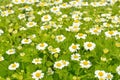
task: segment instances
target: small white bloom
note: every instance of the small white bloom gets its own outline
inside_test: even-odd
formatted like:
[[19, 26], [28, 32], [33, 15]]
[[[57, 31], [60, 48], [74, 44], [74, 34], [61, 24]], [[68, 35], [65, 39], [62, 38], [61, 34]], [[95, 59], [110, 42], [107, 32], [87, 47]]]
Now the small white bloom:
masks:
[[41, 19], [43, 22], [50, 21], [52, 19], [50, 15], [44, 15]]
[[102, 78], [106, 78], [107, 75], [105, 71], [101, 70], [96, 70], [95, 73], [95, 77]]
[[15, 70], [19, 67], [19, 63], [15, 62], [11, 64], [10, 64], [8, 68], [10, 70]]
[[72, 54], [71, 56], [71, 60], [74, 60], [79, 61], [80, 57], [80, 54], [76, 53], [77, 54]]
[[60, 69], [62, 69], [64, 66], [62, 62], [63, 61], [57, 61], [54, 63], [54, 67]]
[[75, 52], [80, 49], [79, 46], [81, 45], [77, 44], [72, 43], [72, 44], [69, 48], [70, 52]]
[[0, 34], [1, 36], [4, 32], [1, 28], [0, 30]]
[[45, 48], [49, 45], [46, 43], [39, 43], [36, 47], [36, 49], [41, 50], [45, 50]]
[[107, 80], [112, 80], [113, 79], [113, 75], [110, 73], [105, 73], [107, 74], [106, 79]]
[[2, 56], [0, 56], [0, 61], [3, 61], [4, 59], [4, 57]]
[[42, 73], [42, 70], [38, 70], [32, 73], [32, 78], [36, 80], [42, 79], [44, 77], [44, 73]]
[[37, 23], [35, 22], [27, 22], [26, 26], [28, 27], [32, 27], [37, 25]]
[[92, 42], [85, 42], [84, 45], [85, 50], [90, 50], [90, 51], [94, 49], [96, 46], [96, 44]]
[[15, 52], [15, 49], [10, 49], [5, 52], [9, 55], [14, 54], [15, 54], [16, 50]]
[[119, 76], [120, 74], [120, 64], [118, 67], [117, 65], [116, 71], [118, 74]]
[[82, 33], [77, 33], [79, 34], [75, 35], [76, 39], [86, 39], [87, 35]]
[[25, 14], [20, 14], [19, 13], [18, 18], [21, 19], [25, 18]]
[[105, 34], [106, 37], [110, 37], [115, 36], [118, 34], [118, 31], [111, 30], [113, 31], [106, 31]]
[[21, 44], [29, 44], [33, 41], [31, 39], [22, 39]]
[[66, 39], [64, 35], [57, 35], [55, 39], [56, 39], [57, 42], [62, 42]]
[[49, 10], [51, 10], [51, 12], [56, 13], [60, 11], [60, 8], [56, 6], [57, 7], [53, 7]]
[[80, 60], [80, 64], [82, 68], [90, 68], [92, 66], [91, 62], [86, 60], [82, 60], [81, 62]]
[[43, 59], [39, 58], [36, 58], [32, 60], [32, 63], [36, 64], [35, 65], [43, 63], [40, 61]]

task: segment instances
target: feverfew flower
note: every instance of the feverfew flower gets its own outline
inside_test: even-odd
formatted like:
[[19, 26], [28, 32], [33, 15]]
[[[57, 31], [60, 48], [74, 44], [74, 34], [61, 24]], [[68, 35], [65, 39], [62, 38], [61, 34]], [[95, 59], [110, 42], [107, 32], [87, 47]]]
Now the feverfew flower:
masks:
[[16, 50], [15, 52], [15, 49], [10, 49], [5, 52], [9, 55], [14, 54], [15, 54]]
[[29, 44], [33, 41], [31, 39], [22, 39], [21, 44]]
[[38, 70], [32, 73], [32, 78], [36, 80], [42, 79], [44, 77], [44, 73], [42, 73], [42, 70]]
[[27, 22], [26, 26], [29, 28], [37, 25], [37, 23], [35, 22]]
[[120, 74], [120, 64], [118, 67], [117, 65], [116, 71], [118, 74], [119, 76]]
[[25, 18], [25, 14], [19, 14], [18, 17], [20, 19], [24, 19]]
[[50, 15], [46, 14], [48, 15], [44, 15], [41, 19], [43, 22], [50, 21], [52, 19]]
[[57, 61], [54, 63], [54, 67], [60, 69], [62, 69], [64, 66], [62, 62], [63, 61]]
[[1, 36], [4, 32], [1, 28], [0, 30], [0, 34]]
[[54, 68], [56, 68], [60, 69], [64, 68], [64, 67], [69, 65], [69, 62], [64, 60], [59, 60], [61, 61], [56, 61], [54, 64]]
[[79, 61], [80, 57], [80, 54], [76, 53], [77, 54], [72, 54], [71, 56], [71, 60], [74, 60]]
[[50, 9], [52, 11], [50, 12], [56, 13], [60, 11], [60, 8], [56, 6], [55, 8], [55, 6]]
[[101, 28], [92, 28], [88, 31], [92, 34], [94, 34], [99, 35], [101, 32]]
[[55, 4], [59, 4], [63, 2], [63, 0], [55, 0], [54, 2]]
[[81, 62], [80, 60], [80, 64], [82, 68], [90, 68], [92, 65], [90, 61], [86, 60], [82, 60]]
[[105, 36], [108, 37], [116, 36], [118, 33], [118, 31], [114, 30], [116, 31], [112, 30], [111, 31], [107, 31], [105, 32]]
[[72, 44], [69, 48], [70, 52], [75, 52], [80, 49], [79, 46], [81, 45], [77, 44], [72, 43]]
[[0, 62], [4, 60], [4, 57], [2, 56], [0, 56]]
[[36, 47], [36, 49], [41, 50], [45, 50], [45, 48], [49, 45], [46, 43], [39, 43]]
[[106, 78], [107, 76], [106, 72], [103, 70], [96, 70], [95, 73], [95, 77], [100, 78]]
[[90, 51], [94, 49], [96, 46], [96, 44], [92, 42], [85, 42], [84, 45], [85, 50], [90, 50]]
[[15, 62], [11, 64], [10, 64], [8, 68], [10, 70], [17, 70], [15, 69], [19, 68], [19, 63]]
[[40, 61], [43, 59], [39, 58], [36, 58], [32, 60], [32, 63], [36, 65], [39, 64], [43, 63]]
[[66, 39], [64, 35], [57, 35], [55, 39], [56, 39], [57, 42], [62, 42]]
[[75, 35], [76, 39], [86, 39], [87, 35], [82, 33], [77, 33], [79, 34]]
[[110, 73], [105, 73], [107, 74], [106, 79], [107, 80], [112, 80], [113, 79], [113, 75]]

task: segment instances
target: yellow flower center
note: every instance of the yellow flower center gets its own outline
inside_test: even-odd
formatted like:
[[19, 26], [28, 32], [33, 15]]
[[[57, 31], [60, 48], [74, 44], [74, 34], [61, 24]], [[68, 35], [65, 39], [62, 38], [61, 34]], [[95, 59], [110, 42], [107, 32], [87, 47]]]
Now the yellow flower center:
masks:
[[95, 33], [99, 31], [97, 30], [96, 28], [94, 31]]
[[24, 42], [29, 42], [29, 40], [27, 39], [25, 39]]
[[78, 47], [75, 45], [73, 45], [72, 48], [75, 49]]
[[41, 73], [36, 73], [35, 75], [36, 77], [40, 77], [41, 75]]
[[110, 33], [111, 35], [115, 33], [113, 31], [109, 31], [109, 35]]
[[92, 44], [90, 43], [87, 44], [88, 47], [92, 47]]
[[29, 25], [33, 25], [32, 21], [31, 23], [30, 21]]
[[39, 59], [35, 59], [35, 62], [39, 62], [40, 60]]
[[74, 55], [74, 58], [78, 58], [78, 56], [76, 55]]
[[17, 65], [16, 64], [12, 64], [12, 66], [14, 69]]
[[55, 65], [59, 67], [63, 65], [61, 63], [57, 63], [57, 64]]
[[44, 15], [44, 19], [48, 19], [48, 18], [47, 14], [45, 17]]
[[83, 36], [83, 33], [80, 33], [77, 35], [82, 36]]
[[45, 46], [43, 42], [42, 44], [41, 42], [40, 47], [44, 47]]
[[88, 61], [84, 61], [83, 63], [84, 65], [88, 65]]
[[57, 10], [57, 8], [53, 8], [53, 10]]
[[103, 72], [99, 72], [98, 74], [99, 76], [103, 76], [105, 74]]
[[62, 38], [63, 37], [59, 36], [58, 39], [61, 40]]

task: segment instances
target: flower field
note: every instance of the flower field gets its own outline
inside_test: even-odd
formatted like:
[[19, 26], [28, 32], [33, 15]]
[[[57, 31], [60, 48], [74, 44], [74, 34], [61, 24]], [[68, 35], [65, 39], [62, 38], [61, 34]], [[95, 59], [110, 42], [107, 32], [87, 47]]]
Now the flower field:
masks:
[[120, 80], [120, 0], [0, 0], [0, 80]]

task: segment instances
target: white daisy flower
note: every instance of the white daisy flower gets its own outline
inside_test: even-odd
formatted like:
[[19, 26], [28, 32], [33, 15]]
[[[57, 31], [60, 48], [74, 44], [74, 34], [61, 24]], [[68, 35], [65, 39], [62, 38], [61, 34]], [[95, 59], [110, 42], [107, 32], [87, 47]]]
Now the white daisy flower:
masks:
[[52, 11], [50, 12], [56, 13], [60, 11], [60, 8], [56, 6], [55, 8], [55, 6], [50, 9]]
[[57, 42], [62, 42], [67, 38], [63, 35], [57, 35], [56, 38], [55, 38]]
[[79, 34], [75, 35], [76, 39], [86, 39], [87, 35], [82, 33], [77, 33]]
[[60, 60], [63, 64], [64, 66], [68, 66], [69, 64], [69, 62], [64, 60]]
[[56, 61], [54, 64], [54, 68], [62, 69], [64, 66], [64, 65], [62, 61]]
[[25, 14], [19, 14], [18, 17], [20, 19], [24, 19], [25, 18]]
[[105, 71], [101, 70], [96, 70], [95, 73], [95, 77], [100, 78], [106, 78], [107, 75]]
[[11, 1], [15, 4], [20, 4], [20, 0], [13, 0]]
[[108, 37], [116, 36], [118, 33], [118, 31], [114, 30], [116, 31], [112, 30], [111, 31], [107, 31], [105, 32], [105, 36]]
[[90, 68], [92, 66], [91, 62], [86, 60], [82, 60], [81, 62], [80, 60], [80, 64], [82, 68]]
[[1, 14], [2, 17], [8, 16], [9, 15], [8, 11], [2, 11]]
[[50, 21], [52, 19], [50, 15], [46, 14], [48, 15], [44, 15], [41, 19], [43, 22]]
[[92, 28], [88, 31], [92, 34], [100, 35], [99, 34], [101, 33], [101, 29], [99, 28]]
[[32, 60], [32, 63], [36, 65], [39, 64], [43, 63], [42, 62], [41, 60], [43, 59], [40, 58], [36, 58]]
[[29, 28], [37, 25], [37, 23], [35, 22], [27, 22], [26, 26]]
[[46, 43], [39, 43], [36, 47], [36, 49], [41, 50], [45, 50], [45, 48], [49, 45]]
[[77, 54], [72, 54], [71, 56], [71, 60], [74, 60], [79, 61], [80, 57], [80, 54], [76, 53]]
[[59, 4], [63, 2], [63, 0], [55, 0], [54, 2], [55, 4]]
[[1, 28], [0, 30], [0, 34], [1, 36], [4, 32]]
[[4, 60], [4, 57], [2, 56], [0, 56], [0, 62]]
[[26, 3], [27, 0], [20, 0], [20, 3]]
[[60, 53], [61, 49], [60, 51], [60, 48], [54, 48], [50, 50], [51, 54]]
[[15, 69], [19, 68], [19, 63], [15, 62], [11, 64], [10, 64], [8, 68], [10, 70], [17, 70]]
[[92, 20], [92, 18], [88, 17], [83, 18], [83, 20], [87, 22], [88, 22]]
[[36, 80], [42, 79], [44, 76], [44, 72], [43, 74], [42, 70], [38, 70], [32, 73], [32, 78]]
[[51, 26], [49, 25], [44, 25], [39, 28], [42, 30], [47, 30], [51, 28]]
[[85, 42], [84, 45], [85, 50], [90, 50], [90, 51], [94, 49], [96, 46], [96, 44], [92, 42]]
[[22, 39], [21, 44], [29, 44], [33, 41], [31, 39]]
[[16, 50], [15, 52], [15, 49], [10, 49], [5, 52], [9, 55], [14, 54], [15, 54]]
[[69, 48], [70, 52], [75, 52], [80, 49], [79, 46], [81, 45], [77, 44], [72, 43], [72, 44]]
[[120, 64], [118, 67], [117, 65], [116, 71], [118, 74], [119, 76], [120, 74]]
[[105, 73], [107, 74], [106, 79], [107, 80], [112, 80], [113, 79], [113, 75], [110, 73]]

